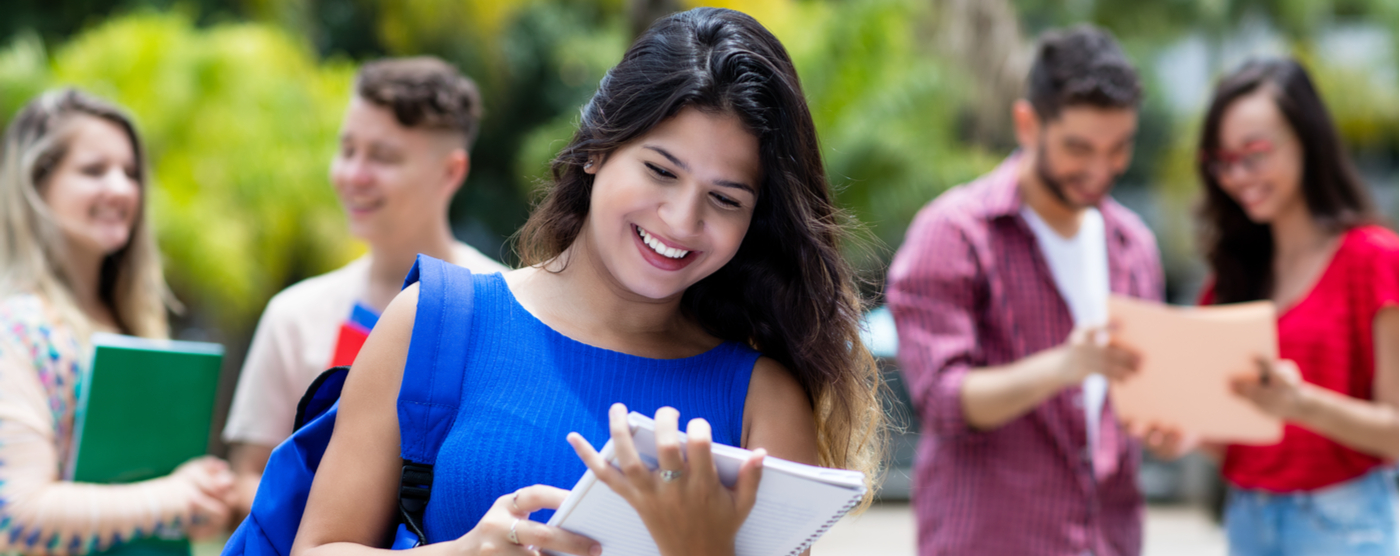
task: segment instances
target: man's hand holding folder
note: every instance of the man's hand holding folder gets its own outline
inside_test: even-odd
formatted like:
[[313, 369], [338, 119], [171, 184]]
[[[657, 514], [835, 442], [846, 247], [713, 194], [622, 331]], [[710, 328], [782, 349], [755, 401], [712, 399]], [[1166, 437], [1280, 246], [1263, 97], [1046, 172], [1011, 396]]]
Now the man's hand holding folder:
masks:
[[1090, 375], [1099, 374], [1113, 381], [1123, 381], [1131, 378], [1139, 371], [1141, 356], [1137, 349], [1114, 334], [1116, 326], [1111, 322], [1109, 325], [1078, 328], [1072, 332], [1066, 345], [1065, 360], [1062, 366], [1065, 376], [1064, 386], [1079, 385]]

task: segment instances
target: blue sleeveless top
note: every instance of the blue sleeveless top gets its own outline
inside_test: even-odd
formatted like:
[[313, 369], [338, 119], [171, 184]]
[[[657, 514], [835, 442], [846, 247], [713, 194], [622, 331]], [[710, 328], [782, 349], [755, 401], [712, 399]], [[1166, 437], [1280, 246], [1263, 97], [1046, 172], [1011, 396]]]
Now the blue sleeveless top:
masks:
[[[570, 490], [587, 469], [566, 441], [567, 432], [578, 432], [598, 450], [609, 440], [608, 410], [612, 403], [623, 402], [629, 409], [650, 416], [663, 405], [679, 409], [682, 426], [691, 418], [704, 417], [712, 426], [714, 442], [738, 446], [741, 438], [743, 411], [753, 367], [760, 354], [744, 345], [728, 341], [700, 355], [678, 359], [649, 359], [586, 345], [562, 335], [534, 317], [518, 303], [501, 274], [472, 275], [475, 299], [471, 323], [460, 323], [468, 345], [459, 412], [437, 458], [431, 497], [425, 513], [425, 531], [431, 543], [457, 539], [475, 526], [497, 498], [525, 486], [544, 484]], [[415, 322], [412, 340], [437, 337], [437, 323]], [[554, 512], [548, 509], [531, 515], [535, 521], [547, 521]]]

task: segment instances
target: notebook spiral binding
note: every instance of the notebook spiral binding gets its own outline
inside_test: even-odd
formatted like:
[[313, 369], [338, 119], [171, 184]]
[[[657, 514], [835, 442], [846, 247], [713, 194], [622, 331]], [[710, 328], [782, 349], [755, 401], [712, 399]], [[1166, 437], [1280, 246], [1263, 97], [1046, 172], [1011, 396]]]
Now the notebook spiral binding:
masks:
[[798, 547], [789, 552], [787, 556], [797, 556], [812, 545], [852, 509], [859, 504], [864, 496], [864, 489], [862, 491], [854, 495], [852, 499], [811, 535], [804, 540]]

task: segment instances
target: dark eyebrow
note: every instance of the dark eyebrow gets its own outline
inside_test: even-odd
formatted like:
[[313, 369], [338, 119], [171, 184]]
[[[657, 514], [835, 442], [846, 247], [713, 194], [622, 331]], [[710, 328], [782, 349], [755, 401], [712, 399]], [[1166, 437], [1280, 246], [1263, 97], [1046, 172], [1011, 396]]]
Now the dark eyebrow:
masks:
[[747, 192], [756, 196], [756, 193], [752, 187], [746, 184], [724, 180], [715, 180], [713, 183], [720, 186], [739, 189]]
[[646, 145], [644, 148], [657, 152], [682, 169], [688, 172], [691, 170], [688, 165], [667, 151], [657, 146]]
[[[654, 151], [660, 154], [671, 162], [687, 172], [691, 171], [688, 165], [661, 147], [649, 145], [645, 145], [644, 148]], [[756, 192], [752, 186], [742, 183], [725, 180], [715, 180], [713, 183], [720, 186], [740, 189], [756, 195]]]

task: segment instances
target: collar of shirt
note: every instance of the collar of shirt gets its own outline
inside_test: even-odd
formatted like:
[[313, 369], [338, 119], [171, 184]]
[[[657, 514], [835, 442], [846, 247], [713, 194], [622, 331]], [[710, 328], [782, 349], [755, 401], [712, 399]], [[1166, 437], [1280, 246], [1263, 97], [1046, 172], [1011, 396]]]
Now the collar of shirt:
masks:
[[[1019, 186], [1019, 165], [1024, 155], [1018, 150], [1005, 160], [985, 178], [992, 184], [985, 199], [978, 205], [977, 216], [989, 221], [1005, 218], [1010, 218], [1015, 220], [1019, 229], [1029, 236], [1034, 234], [1020, 214], [1022, 202]], [[1128, 210], [1107, 195], [1098, 207], [1104, 221], [1105, 237], [1111, 241], [1110, 260], [1114, 251], [1129, 247], [1133, 242], [1132, 235], [1124, 229], [1121, 214]]]

